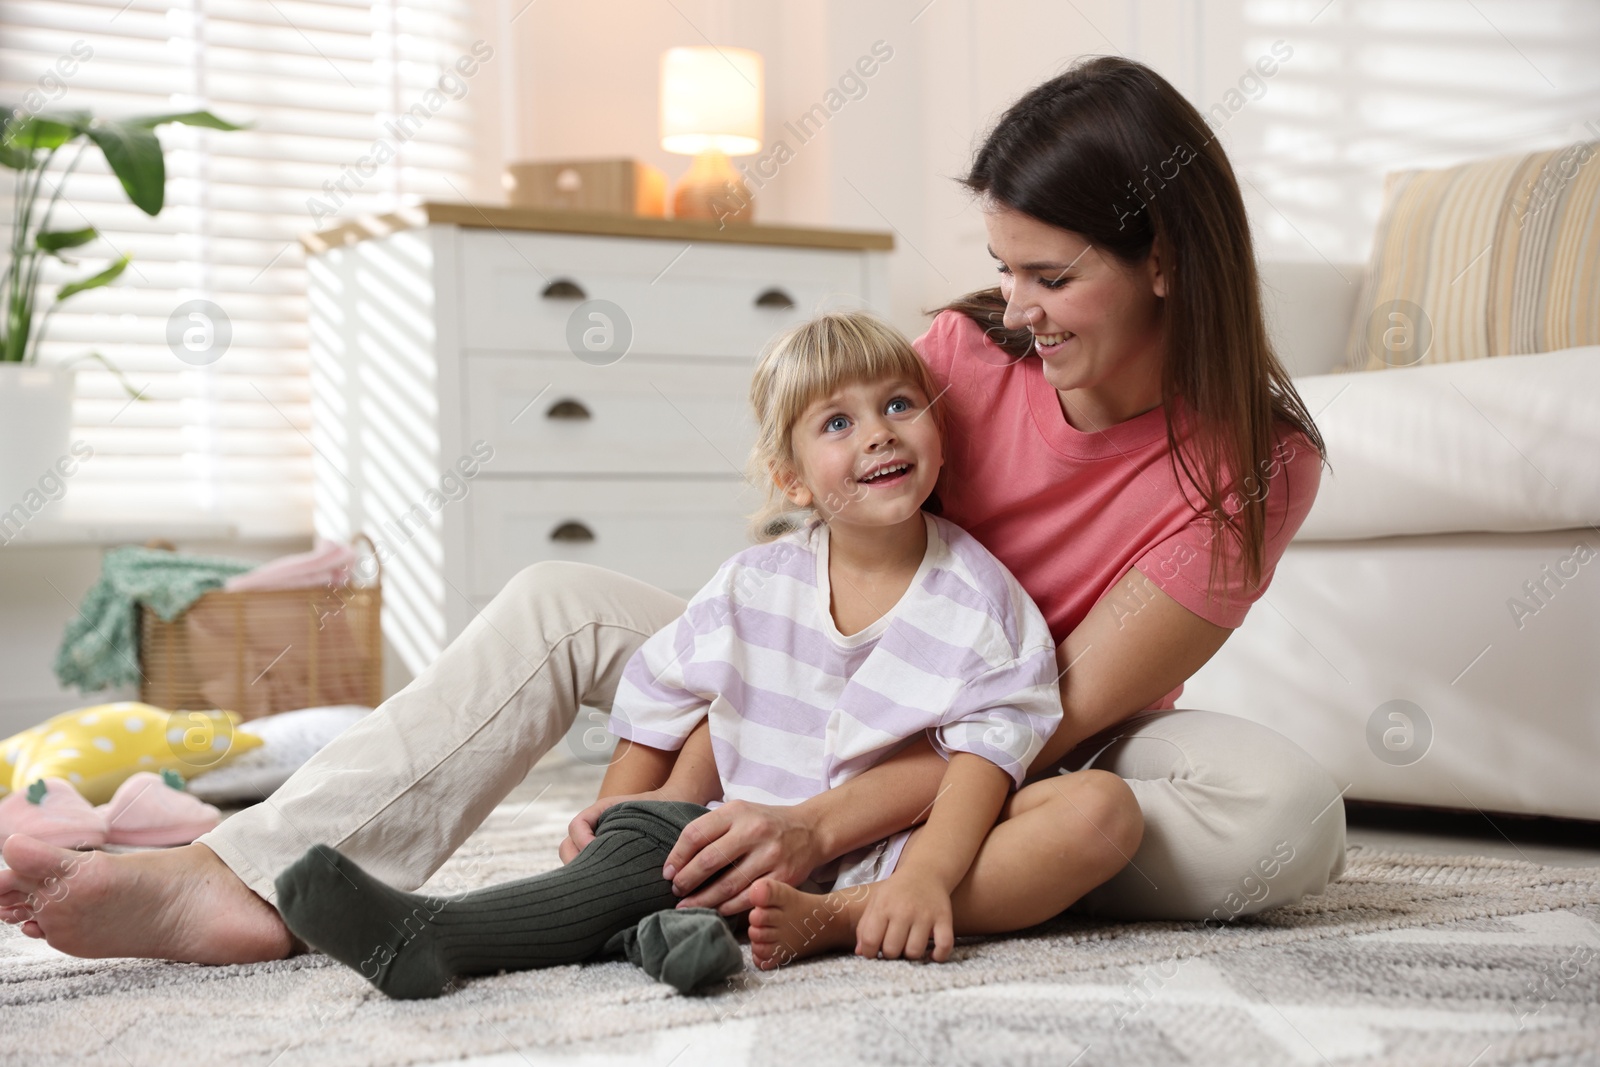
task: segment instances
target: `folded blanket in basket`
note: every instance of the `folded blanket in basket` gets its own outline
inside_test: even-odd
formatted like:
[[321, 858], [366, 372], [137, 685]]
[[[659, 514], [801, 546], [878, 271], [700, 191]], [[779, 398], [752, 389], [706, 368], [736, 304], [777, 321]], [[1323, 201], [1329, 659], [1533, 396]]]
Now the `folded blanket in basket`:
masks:
[[227, 592], [298, 589], [316, 586], [346, 584], [350, 579], [350, 571], [360, 556], [353, 547], [318, 537], [311, 551], [279, 558], [258, 567], [246, 574], [229, 578], [223, 586]]
[[207, 591], [221, 586], [229, 577], [251, 570], [254, 563], [134, 547], [114, 548], [105, 557], [100, 578], [89, 591], [75, 616], [67, 623], [54, 665], [59, 684], [89, 691], [136, 682], [141, 677], [137, 661], [137, 603], [148, 606], [165, 621], [172, 621]]

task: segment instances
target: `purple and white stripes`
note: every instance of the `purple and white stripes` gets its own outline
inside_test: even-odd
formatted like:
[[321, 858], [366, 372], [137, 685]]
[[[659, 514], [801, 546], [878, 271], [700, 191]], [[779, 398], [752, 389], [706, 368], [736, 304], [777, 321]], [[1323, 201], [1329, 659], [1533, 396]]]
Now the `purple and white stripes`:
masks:
[[929, 530], [926, 556], [905, 595], [882, 618], [858, 634], [840, 635], [829, 613], [828, 527], [817, 520], [779, 540], [747, 549], [726, 562], [677, 620], [645, 641], [626, 666], [615, 697], [610, 730], [649, 747], [675, 750], [708, 714], [724, 798], [783, 805], [801, 802], [860, 773], [923, 731], [943, 754], [966, 751], [990, 760], [1021, 782], [1028, 766], [1061, 718], [1054, 643], [1042, 614], [1008, 571], [966, 532], [943, 518], [923, 513]]

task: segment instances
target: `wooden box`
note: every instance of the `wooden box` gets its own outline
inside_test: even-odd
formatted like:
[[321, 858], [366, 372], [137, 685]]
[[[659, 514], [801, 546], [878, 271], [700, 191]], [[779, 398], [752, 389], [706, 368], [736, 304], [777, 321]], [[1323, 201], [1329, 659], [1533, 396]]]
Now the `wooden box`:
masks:
[[509, 165], [505, 176], [510, 206], [664, 218], [667, 186], [665, 174], [655, 167], [630, 159], [530, 162]]

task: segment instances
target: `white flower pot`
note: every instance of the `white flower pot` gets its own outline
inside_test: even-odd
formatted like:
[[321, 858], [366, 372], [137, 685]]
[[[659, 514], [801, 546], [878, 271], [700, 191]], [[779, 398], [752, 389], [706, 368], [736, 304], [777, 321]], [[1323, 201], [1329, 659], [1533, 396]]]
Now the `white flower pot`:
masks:
[[69, 452], [75, 372], [56, 367], [0, 362], [0, 545], [16, 536], [21, 527], [38, 520], [65, 494], [67, 481], [61, 471], [76, 469], [78, 459]]

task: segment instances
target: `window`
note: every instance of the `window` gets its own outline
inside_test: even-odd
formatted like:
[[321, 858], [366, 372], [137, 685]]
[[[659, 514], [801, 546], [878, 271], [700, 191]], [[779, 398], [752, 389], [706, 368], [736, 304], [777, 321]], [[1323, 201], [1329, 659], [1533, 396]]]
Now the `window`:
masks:
[[165, 210], [152, 219], [131, 205], [95, 150], [86, 151], [52, 218], [52, 229], [100, 228], [102, 239], [80, 250], [85, 266], [52, 265], [46, 285], [83, 275], [117, 253], [132, 254], [132, 264], [114, 286], [77, 295], [52, 318], [40, 360], [59, 363], [95, 350], [116, 364], [145, 399], [132, 402], [114, 375], [92, 361], [79, 362], [74, 434], [95, 449], [69, 486], [62, 513], [116, 518], [187, 515], [228, 520], [249, 536], [301, 535], [311, 529], [312, 459], [305, 261], [297, 236], [355, 215], [385, 211], [425, 198], [463, 200], [483, 187], [473, 149], [474, 117], [493, 94], [492, 46], [472, 35], [469, 9], [450, 0], [190, 0], [8, 0], [0, 16], [0, 52], [6, 101], [36, 112], [83, 109], [107, 116], [207, 110], [250, 129], [230, 133], [172, 125], [160, 128], [168, 174]]
[[[1232, 30], [1243, 45], [1228, 63], [1214, 65], [1217, 88], [1199, 105], [1204, 109], [1223, 99], [1224, 89], [1243, 90], [1223, 136], [1252, 211], [1258, 250], [1264, 258], [1340, 264], [1366, 261], [1381, 205], [1385, 173], [1395, 169], [1434, 168], [1594, 140], [1600, 66], [1592, 59], [1600, 45], [1600, 6], [1561, 0], [1437, 4], [1421, 0], [1313, 0], [1308, 4], [1254, 3], [1239, 8]], [[1253, 62], [1272, 53], [1274, 42], [1292, 52], [1271, 78], [1251, 78]]]

